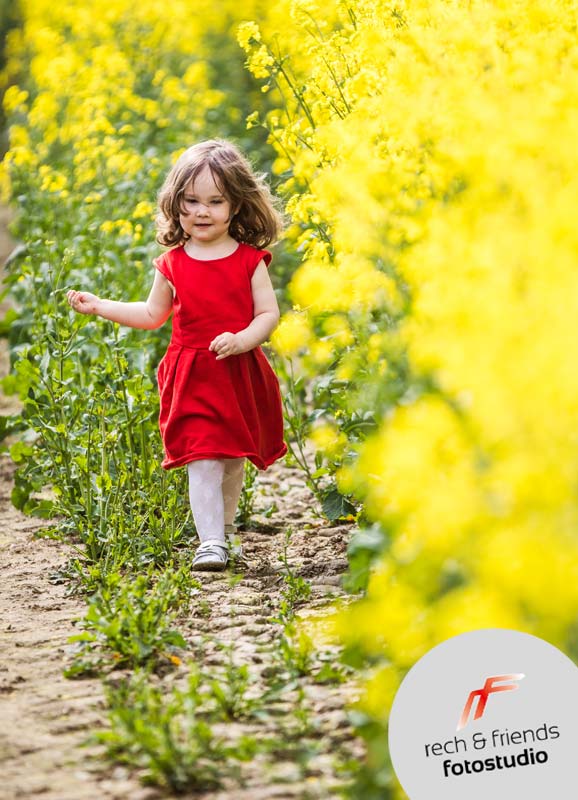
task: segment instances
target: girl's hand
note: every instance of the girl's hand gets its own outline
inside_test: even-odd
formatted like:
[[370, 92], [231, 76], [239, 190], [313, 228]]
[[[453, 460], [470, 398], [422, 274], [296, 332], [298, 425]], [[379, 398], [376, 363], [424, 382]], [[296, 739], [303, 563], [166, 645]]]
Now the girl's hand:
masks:
[[239, 354], [245, 352], [242, 338], [239, 334], [235, 334], [228, 332], [224, 332], [213, 339], [209, 346], [209, 350], [217, 352], [217, 356], [216, 360], [221, 360], [229, 356]]
[[97, 314], [97, 306], [99, 302], [99, 298], [95, 295], [89, 292], [83, 292], [74, 290], [70, 290], [67, 294], [67, 300], [71, 307], [76, 311], [83, 314]]

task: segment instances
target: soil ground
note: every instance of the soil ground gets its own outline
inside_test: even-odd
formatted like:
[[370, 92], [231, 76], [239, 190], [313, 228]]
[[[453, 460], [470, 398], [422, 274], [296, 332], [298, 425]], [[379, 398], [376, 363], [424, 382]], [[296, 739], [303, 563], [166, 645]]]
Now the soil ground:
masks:
[[[76, 632], [73, 622], [84, 616], [86, 605], [59, 576], [73, 552], [69, 545], [40, 536], [46, 523], [21, 515], [10, 503], [14, 467], [6, 453], [0, 455], [0, 641], [0, 799], [85, 800], [151, 800], [173, 796], [156, 788], [142, 786], [127, 769], [104, 762], [96, 745], [86, 743], [90, 732], [106, 723], [102, 682], [97, 678], [66, 680], [62, 671], [72, 658], [68, 638]], [[305, 487], [299, 471], [278, 462], [265, 473], [259, 473], [254, 530], [242, 533], [246, 563], [241, 581], [232, 587], [227, 575], [199, 573], [202, 585], [188, 618], [179, 625], [204, 671], [224, 664], [222, 645], [234, 642], [234, 662], [248, 664], [257, 683], [265, 677], [273, 659], [280, 628], [270, 620], [283, 588], [279, 559], [288, 525], [293, 531], [287, 555], [293, 570], [311, 583], [312, 593], [302, 611], [312, 613], [334, 596], [345, 596], [339, 584], [347, 566], [346, 549], [352, 526], [330, 526], [315, 514], [313, 498]], [[351, 730], [344, 706], [358, 691], [353, 681], [342, 684], [305, 685], [306, 706], [325, 745], [304, 769], [292, 760], [290, 749], [271, 760], [260, 756], [244, 766], [242, 784], [224, 784], [223, 789], [193, 795], [211, 800], [265, 800], [269, 798], [337, 798], [336, 758], [363, 759], [363, 747]], [[14, 246], [6, 232], [7, 211], [0, 211], [0, 263]], [[242, 732], [264, 738], [272, 732], [265, 722], [246, 724]], [[0, 413], [7, 414], [15, 410], [13, 398], [0, 398]], [[6, 344], [1, 340], [1, 375], [8, 371]], [[274, 498], [278, 510], [270, 517], [261, 516]], [[276, 713], [292, 715], [290, 698]]]

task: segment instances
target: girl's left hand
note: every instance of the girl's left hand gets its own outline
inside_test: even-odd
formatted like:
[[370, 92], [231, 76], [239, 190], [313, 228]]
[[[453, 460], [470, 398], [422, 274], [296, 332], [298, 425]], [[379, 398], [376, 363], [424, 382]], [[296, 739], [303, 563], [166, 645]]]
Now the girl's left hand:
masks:
[[217, 356], [216, 360], [221, 360], [229, 356], [239, 354], [245, 352], [242, 339], [239, 334], [235, 334], [228, 332], [224, 332], [213, 339], [209, 346], [209, 350], [217, 352]]

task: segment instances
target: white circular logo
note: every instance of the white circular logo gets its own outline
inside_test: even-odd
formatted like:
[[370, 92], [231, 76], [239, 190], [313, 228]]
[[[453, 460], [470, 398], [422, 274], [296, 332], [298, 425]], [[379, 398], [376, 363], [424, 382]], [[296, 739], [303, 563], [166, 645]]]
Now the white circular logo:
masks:
[[543, 800], [546, 796], [560, 800], [573, 800], [577, 797], [578, 725], [578, 667], [554, 646], [534, 636], [507, 629], [486, 629], [461, 634], [437, 646], [420, 659], [404, 678], [393, 703], [389, 724], [389, 744], [392, 763], [401, 784], [411, 800], [515, 800]]

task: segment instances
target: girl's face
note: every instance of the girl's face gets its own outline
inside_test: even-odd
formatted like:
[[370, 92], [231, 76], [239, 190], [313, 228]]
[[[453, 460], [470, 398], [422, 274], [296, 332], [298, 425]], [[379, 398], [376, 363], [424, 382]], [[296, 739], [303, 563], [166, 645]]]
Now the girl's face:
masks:
[[195, 243], [201, 246], [217, 244], [227, 239], [229, 226], [232, 214], [231, 205], [217, 185], [209, 168], [205, 167], [185, 189], [179, 221], [183, 229]]

